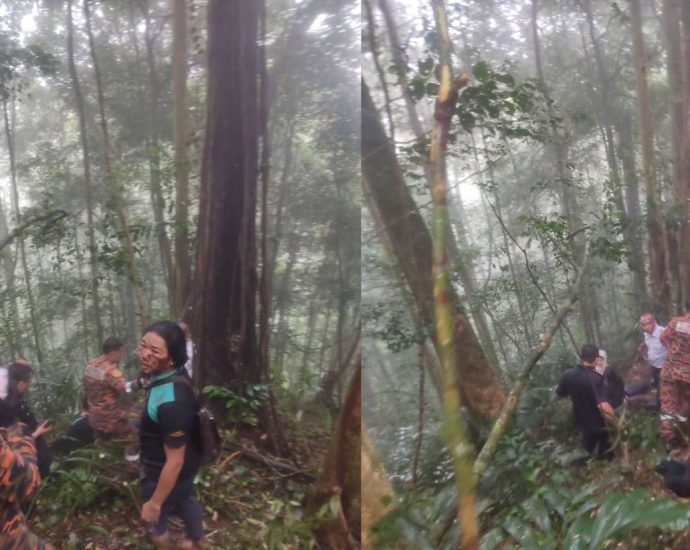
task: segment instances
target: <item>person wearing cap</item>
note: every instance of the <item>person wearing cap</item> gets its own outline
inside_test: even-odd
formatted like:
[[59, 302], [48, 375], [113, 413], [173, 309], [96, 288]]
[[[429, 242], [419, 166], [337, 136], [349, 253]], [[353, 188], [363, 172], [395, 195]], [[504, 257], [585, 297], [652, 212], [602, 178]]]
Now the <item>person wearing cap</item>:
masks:
[[660, 377], [660, 416], [661, 424], [660, 435], [666, 451], [669, 452], [680, 446], [682, 442], [688, 439], [687, 423], [690, 406], [690, 299], [685, 304], [684, 315], [672, 318], [660, 335], [659, 340], [667, 348], [667, 353]]
[[613, 454], [605, 419], [615, 416], [613, 408], [606, 398], [604, 384], [604, 377], [595, 370], [601, 361], [598, 346], [591, 344], [584, 344], [580, 352], [580, 363], [564, 372], [556, 390], [556, 395], [561, 398], [570, 397], [572, 403], [575, 422], [577, 428], [581, 435], [581, 445], [591, 455], [601, 459], [612, 460]]
[[658, 395], [660, 390], [660, 374], [666, 358], [667, 350], [660, 340], [660, 337], [665, 328], [657, 323], [655, 318], [652, 313], [646, 312], [641, 315], [639, 323], [644, 335], [644, 343], [639, 347], [646, 361], [650, 364], [653, 383]]

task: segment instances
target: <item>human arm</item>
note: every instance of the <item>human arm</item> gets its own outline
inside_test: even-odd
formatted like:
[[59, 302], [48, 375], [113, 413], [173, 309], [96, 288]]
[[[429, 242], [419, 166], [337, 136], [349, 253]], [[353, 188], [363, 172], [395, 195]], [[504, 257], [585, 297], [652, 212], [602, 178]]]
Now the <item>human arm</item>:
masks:
[[157, 523], [160, 516], [161, 507], [175, 486], [184, 463], [185, 445], [175, 448], [164, 445], [166, 460], [160, 475], [155, 491], [149, 500], [142, 505], [141, 514], [142, 520], [149, 523]]
[[50, 420], [45, 420], [33, 431], [32, 436], [35, 439], [51, 431], [52, 427], [50, 425]]
[[194, 410], [188, 402], [175, 401], [159, 405], [157, 413], [158, 421], [162, 428], [164, 436], [163, 444], [166, 459], [155, 490], [150, 499], [142, 506], [141, 519], [147, 522], [157, 522], [160, 514], [160, 508], [175, 486], [184, 464], [186, 446], [191, 431], [194, 414]]
[[123, 374], [117, 367], [113, 367], [107, 374], [108, 378], [108, 385], [119, 393], [125, 392], [126, 387], [126, 381]]

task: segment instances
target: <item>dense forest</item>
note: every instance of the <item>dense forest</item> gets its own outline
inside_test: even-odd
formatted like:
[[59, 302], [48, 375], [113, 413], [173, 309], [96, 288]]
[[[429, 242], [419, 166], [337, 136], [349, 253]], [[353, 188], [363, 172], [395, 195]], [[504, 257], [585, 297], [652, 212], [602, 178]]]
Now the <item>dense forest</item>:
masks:
[[[319, 483], [345, 468], [327, 463], [329, 443], [337, 449], [347, 417], [360, 406], [347, 396], [351, 378], [355, 382], [359, 340], [360, 230], [358, 73], [360, 66], [359, 3], [316, 0], [244, 3], [213, 0], [11, 0], [0, 4], [0, 98], [2, 105], [0, 175], [0, 358], [5, 362], [24, 357], [35, 370], [29, 400], [39, 418], [54, 419], [49, 441], [57, 441], [80, 410], [82, 375], [87, 359], [99, 356], [104, 339], [114, 335], [125, 340], [126, 354], [121, 368], [130, 380], [138, 374], [136, 350], [142, 327], [156, 319], [185, 320], [196, 345], [194, 383], [217, 413], [225, 438], [221, 460], [201, 472], [196, 482], [206, 514], [207, 548], [283, 547], [287, 544], [315, 544], [319, 526], [351, 511], [339, 509], [336, 496], [318, 493]], [[59, 548], [102, 548], [149, 547], [136, 509], [140, 506], [136, 478], [126, 471], [119, 450], [86, 448], [73, 457], [58, 457], [30, 513], [31, 529]]]
[[[690, 466], [690, 309], [690, 108], [690, 3], [683, 0], [361, 0], [5, 0], [0, 9], [0, 363], [23, 359], [34, 368], [27, 400], [40, 420], [50, 419], [54, 463], [20, 516], [31, 531], [59, 549], [150, 548], [137, 471], [124, 460], [122, 440], [71, 448], [63, 435], [83, 417], [83, 376], [107, 337], [122, 338], [126, 351], [120, 367], [128, 381], [140, 376], [142, 329], [156, 319], [187, 323], [194, 343], [191, 386], [218, 421], [223, 440], [220, 457], [191, 478], [202, 506], [206, 548], [485, 548], [688, 548], [690, 540]], [[595, 455], [581, 422], [584, 394], [608, 452]], [[149, 391], [123, 396], [119, 405], [135, 421], [147, 415]], [[172, 541], [185, 547], [184, 524], [171, 522]], [[664, 364], [652, 364], [652, 336], [665, 355]], [[664, 440], [672, 424], [682, 438]], [[568, 388], [577, 375], [586, 387]]]
[[591, 343], [608, 352], [609, 363], [628, 385], [651, 375], [638, 350], [643, 339], [639, 315], [650, 311], [662, 326], [682, 311], [688, 297], [688, 137], [690, 74], [690, 7], [682, 1], [438, 1], [364, 0], [362, 7], [362, 188], [365, 207], [362, 212], [363, 416], [366, 461], [362, 476], [371, 493], [363, 511], [364, 537], [372, 547], [474, 548], [685, 548], [690, 530], [688, 511], [653, 469], [665, 455], [659, 436], [659, 413], [629, 404], [619, 410], [611, 428], [615, 459], [611, 462], [583, 462], [569, 401], [556, 399], [555, 389], [565, 369], [578, 363], [581, 346]]

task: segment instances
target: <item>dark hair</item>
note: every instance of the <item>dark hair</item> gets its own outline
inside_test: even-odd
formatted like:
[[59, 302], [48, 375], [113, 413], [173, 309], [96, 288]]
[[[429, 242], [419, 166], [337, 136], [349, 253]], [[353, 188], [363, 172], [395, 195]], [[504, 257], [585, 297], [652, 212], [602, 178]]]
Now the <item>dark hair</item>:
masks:
[[174, 321], [165, 320], [153, 322], [143, 329], [142, 336], [152, 331], [159, 336], [165, 341], [167, 349], [175, 367], [181, 367], [187, 362], [186, 339], [183, 331]]
[[8, 372], [10, 385], [15, 386], [19, 382], [29, 382], [32, 376], [32, 370], [31, 366], [25, 363], [14, 362], [8, 365]]
[[592, 344], [586, 344], [581, 347], [580, 356], [581, 360], [589, 362], [594, 361], [599, 355], [599, 349], [596, 345]]
[[124, 345], [123, 341], [119, 338], [113, 336], [108, 338], [103, 342], [102, 349], [102, 353], [105, 354], [122, 349]]

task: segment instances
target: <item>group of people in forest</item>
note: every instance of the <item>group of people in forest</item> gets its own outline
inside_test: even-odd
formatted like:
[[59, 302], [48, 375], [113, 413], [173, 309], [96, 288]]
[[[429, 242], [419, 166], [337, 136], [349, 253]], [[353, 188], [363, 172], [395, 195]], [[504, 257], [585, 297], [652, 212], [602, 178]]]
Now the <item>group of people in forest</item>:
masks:
[[[138, 345], [140, 376], [128, 383], [119, 367], [125, 347], [120, 339], [112, 337], [104, 341], [101, 356], [88, 362], [83, 371], [84, 409], [97, 447], [112, 439], [126, 441], [125, 458], [129, 464], [137, 464], [142, 498], [141, 518], [157, 548], [172, 548], [173, 544], [168, 532], [168, 519], [174, 514], [184, 521], [186, 538], [177, 544], [177, 548], [203, 548], [202, 508], [195, 495], [193, 481], [200, 464], [200, 451], [194, 443], [195, 420], [199, 407], [191, 382], [193, 345], [186, 324], [160, 320], [145, 327]], [[24, 518], [24, 512], [35, 495], [42, 478], [50, 473], [51, 453], [43, 437], [51, 428], [48, 421], [39, 424], [25, 400], [31, 384], [32, 370], [26, 361], [20, 360], [0, 369], [0, 522], [0, 549], [49, 549], [54, 548], [30, 532]], [[133, 419], [121, 406], [119, 396], [139, 390], [147, 391], [139, 419]]]
[[[658, 324], [653, 314], [648, 312], [642, 314], [639, 323], [644, 336], [644, 341], [638, 350], [650, 369], [651, 384], [660, 413], [660, 437], [666, 451], [669, 455], [676, 450], [683, 450], [690, 445], [690, 435], [687, 424], [690, 411], [690, 299], [685, 305], [684, 314], [671, 319], [665, 327]], [[613, 456], [607, 424], [615, 422], [615, 407], [619, 405], [611, 398], [610, 379], [606, 374], [606, 354], [594, 344], [585, 344], [580, 351], [580, 362], [574, 367], [566, 370], [561, 377], [555, 394], [560, 397], [569, 397], [572, 401], [575, 423], [581, 435], [582, 447], [592, 456], [611, 460]]]

